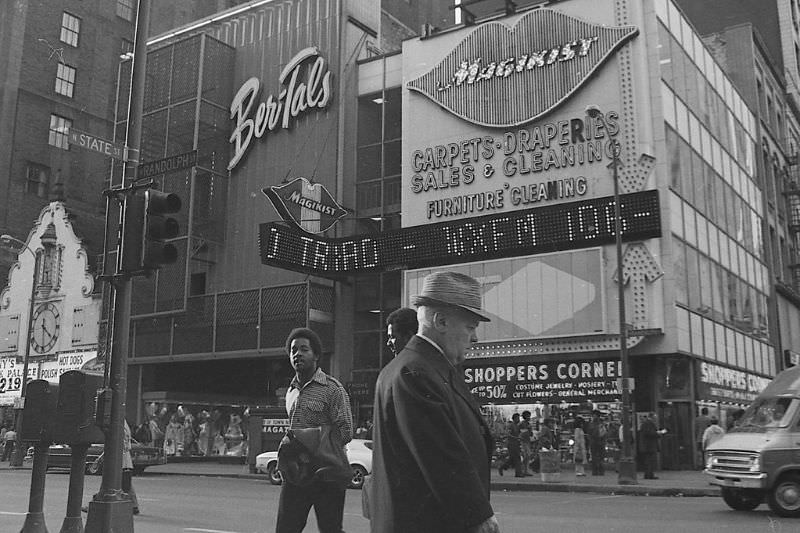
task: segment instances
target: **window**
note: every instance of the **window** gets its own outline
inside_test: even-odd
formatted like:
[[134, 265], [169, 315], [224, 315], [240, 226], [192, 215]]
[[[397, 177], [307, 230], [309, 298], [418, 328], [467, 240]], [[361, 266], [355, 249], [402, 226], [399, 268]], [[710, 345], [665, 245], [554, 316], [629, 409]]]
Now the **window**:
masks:
[[133, 0], [117, 0], [117, 7], [116, 12], [118, 16], [126, 20], [131, 21], [133, 20]]
[[76, 69], [59, 62], [58, 66], [55, 87], [56, 93], [69, 97], [73, 97]]
[[49, 168], [42, 165], [29, 162], [26, 166], [26, 182], [25, 187], [26, 193], [33, 194], [41, 198], [47, 197], [49, 190]]
[[68, 138], [69, 131], [72, 124], [71, 120], [57, 115], [51, 114], [50, 119], [49, 137], [48, 142], [50, 145], [67, 150], [69, 149]]
[[80, 19], [64, 11], [62, 18], [62, 23], [60, 39], [63, 42], [71, 46], [76, 47], [78, 46], [78, 39], [80, 31], [80, 27], [81, 19]]

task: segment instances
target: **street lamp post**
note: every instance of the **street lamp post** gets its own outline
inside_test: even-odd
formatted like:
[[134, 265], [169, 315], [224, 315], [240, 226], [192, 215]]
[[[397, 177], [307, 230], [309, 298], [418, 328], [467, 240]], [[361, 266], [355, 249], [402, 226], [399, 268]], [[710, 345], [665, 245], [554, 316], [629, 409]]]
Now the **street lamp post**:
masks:
[[26, 393], [30, 351], [32, 325], [35, 299], [36, 279], [36, 254], [28, 247], [26, 243], [8, 234], [5, 234], [0, 237], [0, 244], [6, 247], [11, 247], [15, 244], [30, 252], [33, 258], [33, 274], [31, 280], [31, 287], [28, 318], [27, 325], [27, 332], [23, 362], [23, 372], [22, 381], [20, 387], [20, 400], [19, 405], [15, 412], [15, 426], [16, 438], [15, 447], [10, 461], [10, 465], [18, 467], [22, 466], [24, 457], [22, 435], [23, 411]]
[[[623, 256], [622, 247], [622, 226], [620, 208], [619, 181], [618, 166], [621, 147], [616, 137], [610, 135], [612, 151], [612, 166], [614, 189], [615, 242], [617, 263], [618, 309], [621, 372], [622, 376], [621, 387], [622, 421], [622, 448], [618, 466], [618, 483], [622, 485], [637, 484], [635, 462], [632, 456], [630, 437], [631, 433], [630, 406], [630, 367], [628, 358], [626, 314], [624, 295]], [[600, 121], [608, 133], [608, 128], [604, 113], [596, 106], [591, 105], [586, 108], [587, 116]]]

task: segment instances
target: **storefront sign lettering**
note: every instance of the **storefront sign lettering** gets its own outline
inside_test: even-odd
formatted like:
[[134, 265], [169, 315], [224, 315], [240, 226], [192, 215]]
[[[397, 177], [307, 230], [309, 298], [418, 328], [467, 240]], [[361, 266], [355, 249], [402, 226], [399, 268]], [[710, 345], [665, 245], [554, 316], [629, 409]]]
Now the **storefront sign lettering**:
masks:
[[[302, 50], [289, 61], [280, 74], [278, 80], [282, 88], [277, 96], [273, 94], [256, 106], [253, 116], [251, 114], [261, 87], [259, 79], [253, 76], [244, 83], [234, 97], [230, 107], [230, 116], [235, 122], [235, 128], [229, 140], [234, 146], [234, 153], [227, 167], [230, 171], [238, 164], [246, 153], [253, 138], [261, 138], [265, 133], [274, 131], [278, 128], [286, 129], [290, 128], [290, 119], [296, 118], [305, 111], [315, 108], [322, 109], [328, 105], [332, 93], [331, 74], [318, 48], [309, 47]], [[303, 65], [308, 64], [305, 81], [300, 82], [300, 75]]]
[[736, 400], [751, 401], [762, 391], [771, 380], [765, 377], [723, 366], [705, 362], [700, 362], [697, 381], [698, 397], [708, 400]]
[[611, 159], [611, 148], [608, 138], [618, 133], [618, 112], [610, 111], [607, 115], [607, 126], [587, 117], [541, 124], [504, 133], [502, 137], [484, 136], [413, 150], [410, 158], [411, 168], [414, 172], [410, 180], [410, 191], [415, 194], [449, 191], [457, 192], [479, 180], [480, 184], [488, 179], [506, 179], [510, 181], [497, 181], [495, 190], [485, 190], [429, 200], [426, 204], [426, 216], [428, 220], [443, 219], [529, 206], [533, 204], [583, 197], [589, 192], [586, 176], [562, 176], [545, 181], [514, 183], [521, 178], [528, 178], [552, 169], [569, 169]]
[[612, 56], [616, 50], [638, 34], [638, 29], [632, 26], [606, 26], [587, 22], [553, 9], [537, 9], [524, 14], [512, 27], [500, 20], [478, 25], [468, 33], [460, 43], [427, 72], [407, 83], [407, 89], [420, 93], [457, 116], [478, 125], [492, 127], [511, 127], [530, 122], [556, 108], [591, 78], [592, 74]]
[[437, 90], [442, 91], [465, 84], [471, 85], [477, 82], [494, 78], [507, 78], [513, 74], [544, 67], [586, 56], [593, 43], [597, 42], [598, 36], [588, 38], [580, 38], [552, 48], [522, 55], [518, 57], [509, 57], [499, 61], [491, 61], [485, 67], [481, 66], [482, 58], [461, 62], [459, 68], [447, 83], [437, 83]]
[[496, 403], [580, 401], [612, 401], [618, 398], [620, 392], [616, 383], [621, 374], [621, 362], [616, 360], [511, 365], [479, 365], [467, 360], [465, 372], [465, 381], [477, 399]]

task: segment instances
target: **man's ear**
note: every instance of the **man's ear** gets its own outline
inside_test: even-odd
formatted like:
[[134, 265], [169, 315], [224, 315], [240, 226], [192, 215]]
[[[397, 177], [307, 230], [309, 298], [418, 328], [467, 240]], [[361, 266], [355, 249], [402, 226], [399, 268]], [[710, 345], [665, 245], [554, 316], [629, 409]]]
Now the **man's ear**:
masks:
[[435, 311], [433, 318], [433, 324], [435, 329], [440, 332], [445, 330], [447, 326], [448, 320], [446, 313], [439, 311]]

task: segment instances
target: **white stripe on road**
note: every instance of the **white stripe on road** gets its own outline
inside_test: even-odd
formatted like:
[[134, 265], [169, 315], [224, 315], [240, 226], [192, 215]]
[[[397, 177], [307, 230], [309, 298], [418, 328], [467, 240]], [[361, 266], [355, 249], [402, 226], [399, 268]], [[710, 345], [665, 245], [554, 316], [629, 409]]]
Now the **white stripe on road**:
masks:
[[10, 512], [0, 511], [0, 515], [19, 516], [23, 516], [28, 514], [24, 512]]
[[207, 533], [241, 533], [234, 531], [218, 530], [214, 529], [194, 528], [184, 528], [184, 531], [188, 532]]

